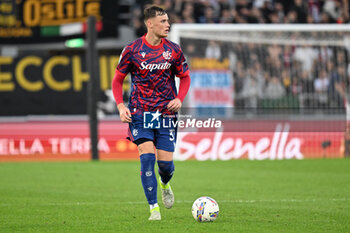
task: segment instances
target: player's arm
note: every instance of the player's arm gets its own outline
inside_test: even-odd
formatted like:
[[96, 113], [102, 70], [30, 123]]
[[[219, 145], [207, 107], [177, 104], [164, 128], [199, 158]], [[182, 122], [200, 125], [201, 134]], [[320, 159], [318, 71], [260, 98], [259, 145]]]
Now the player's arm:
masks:
[[190, 81], [191, 81], [189, 73], [189, 71], [187, 71], [183, 76], [179, 77], [180, 79], [179, 91], [177, 97], [169, 102], [168, 106], [167, 106], [170, 111], [174, 112], [178, 112], [180, 109], [184, 100], [185, 96], [186, 96], [190, 86]]
[[131, 114], [129, 109], [124, 105], [123, 100], [123, 87], [122, 89], [124, 79], [126, 75], [116, 70], [115, 75], [112, 82], [112, 89], [115, 100], [117, 104], [117, 106], [120, 116], [121, 121], [125, 123], [130, 122], [131, 122]]
[[178, 56], [176, 60], [175, 67], [176, 76], [180, 78], [179, 92], [178, 93], [177, 97], [169, 102], [168, 107], [167, 105], [169, 111], [175, 112], [179, 111], [181, 107], [185, 97], [189, 89], [191, 80], [190, 78], [188, 65], [184, 56], [180, 48], [179, 49]]
[[122, 52], [117, 68], [115, 72], [115, 75], [112, 82], [112, 89], [113, 93], [117, 106], [120, 116], [121, 121], [125, 123], [131, 122], [131, 114], [129, 109], [124, 105], [123, 100], [123, 87], [122, 89], [124, 79], [125, 79], [127, 73], [129, 73], [130, 61], [130, 55], [128, 47], [126, 47]]

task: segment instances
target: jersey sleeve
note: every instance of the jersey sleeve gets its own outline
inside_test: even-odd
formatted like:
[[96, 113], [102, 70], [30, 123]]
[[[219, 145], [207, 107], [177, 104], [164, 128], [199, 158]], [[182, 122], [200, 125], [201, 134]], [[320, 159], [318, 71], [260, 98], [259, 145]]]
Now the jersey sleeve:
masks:
[[131, 60], [131, 56], [132, 52], [130, 47], [128, 46], [124, 48], [120, 56], [118, 64], [116, 69], [121, 73], [126, 75], [126, 74], [130, 72], [132, 64]]
[[176, 58], [175, 65], [175, 73], [177, 77], [181, 78], [185, 76], [189, 73], [189, 70], [187, 62], [181, 49], [180, 49], [178, 53], [177, 60]]

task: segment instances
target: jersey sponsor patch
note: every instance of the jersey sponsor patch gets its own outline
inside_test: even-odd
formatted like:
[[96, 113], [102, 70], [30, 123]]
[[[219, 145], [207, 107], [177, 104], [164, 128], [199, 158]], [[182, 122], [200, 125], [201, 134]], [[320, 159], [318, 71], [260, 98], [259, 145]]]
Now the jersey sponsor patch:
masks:
[[167, 62], [163, 63], [151, 63], [149, 64], [145, 61], [144, 61], [140, 63], [142, 64], [141, 65], [140, 69], [143, 70], [150, 70], [152, 72], [153, 70], [162, 69], [160, 70], [169, 69], [171, 66], [171, 64]]

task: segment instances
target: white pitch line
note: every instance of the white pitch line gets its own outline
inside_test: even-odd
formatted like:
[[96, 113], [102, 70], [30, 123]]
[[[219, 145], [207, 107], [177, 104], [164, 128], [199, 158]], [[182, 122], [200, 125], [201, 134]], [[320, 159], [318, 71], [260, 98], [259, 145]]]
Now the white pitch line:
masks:
[[[24, 204], [24, 205], [17, 203], [0, 203], [0, 206], [74, 206], [95, 205], [147, 205], [146, 201], [128, 201], [126, 202], [118, 202], [120, 203], [114, 202], [78, 202], [56, 203], [51, 203], [29, 204]], [[291, 199], [269, 200], [220, 200], [216, 201], [220, 204], [221, 203], [249, 203], [270, 202], [289, 202], [293, 203], [298, 202], [307, 202], [328, 201], [337, 202], [346, 201], [344, 202], [350, 201], [350, 198], [332, 198], [330, 199]], [[178, 203], [192, 203], [195, 201], [187, 200], [179, 200], [175, 202]]]

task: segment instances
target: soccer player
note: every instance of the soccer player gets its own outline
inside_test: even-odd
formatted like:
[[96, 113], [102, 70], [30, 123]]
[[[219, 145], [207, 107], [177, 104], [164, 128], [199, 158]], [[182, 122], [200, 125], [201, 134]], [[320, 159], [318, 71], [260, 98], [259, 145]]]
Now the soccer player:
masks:
[[[170, 27], [168, 15], [162, 8], [156, 6], [152, 6], [144, 9], [144, 18], [147, 29], [147, 33], [130, 44], [126, 46], [122, 52], [115, 74], [112, 85], [113, 94], [116, 101], [120, 116], [121, 121], [125, 123], [129, 123], [128, 139], [137, 145], [140, 157], [141, 169], [141, 180], [145, 195], [149, 204], [151, 214], [148, 220], [161, 220], [160, 210], [157, 199], [157, 180], [154, 170], [156, 155], [158, 165], [159, 181], [162, 193], [162, 199], [163, 203], [166, 208], [171, 208], [174, 203], [174, 195], [170, 186], [169, 182], [173, 175], [174, 170], [173, 155], [177, 133], [175, 124], [170, 124], [166, 127], [147, 127], [144, 121], [147, 116], [151, 116], [150, 123], [160, 122], [168, 116], [175, 116], [175, 118], [166, 118], [172, 121], [176, 120], [176, 112], [178, 112], [187, 93], [190, 85], [190, 79], [188, 66], [180, 47], [176, 44], [166, 39], [168, 35]], [[129, 72], [131, 75], [131, 90], [128, 108], [124, 105], [122, 95], [122, 86], [124, 78]], [[179, 92], [177, 93], [175, 82], [175, 76], [180, 78]]]

